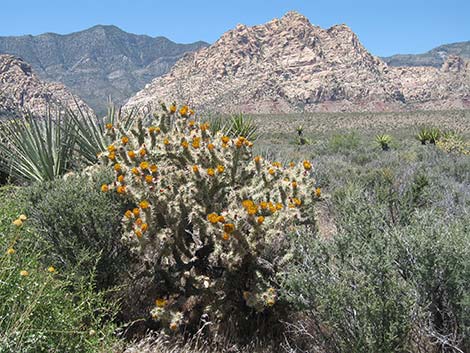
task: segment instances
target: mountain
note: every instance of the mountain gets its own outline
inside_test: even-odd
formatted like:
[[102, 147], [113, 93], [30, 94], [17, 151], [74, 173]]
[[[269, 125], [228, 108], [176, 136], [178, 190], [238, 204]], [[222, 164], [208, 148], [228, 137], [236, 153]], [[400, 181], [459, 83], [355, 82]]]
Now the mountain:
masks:
[[175, 64], [168, 74], [155, 79], [128, 101], [125, 108], [155, 105], [160, 101], [174, 101], [185, 102], [199, 110], [214, 111], [234, 111], [268, 113], [273, 112], [321, 111], [385, 111], [409, 109], [455, 108], [470, 107], [470, 64], [452, 56], [442, 68], [397, 68], [389, 66], [379, 58], [372, 55], [363, 47], [358, 38], [346, 25], [337, 25], [325, 30], [313, 25], [303, 16], [295, 12], [290, 12], [279, 19], [275, 19], [265, 24], [251, 27], [240, 25], [225, 34], [211, 46], [187, 55]]
[[30, 65], [21, 59], [11, 55], [0, 55], [0, 116], [14, 116], [20, 111], [27, 110], [38, 116], [44, 116], [46, 112], [47, 106], [51, 107], [59, 103], [76, 111], [78, 106], [83, 112], [93, 114], [92, 110], [78, 97], [74, 95], [62, 84], [42, 81], [34, 74]]
[[470, 60], [470, 41], [466, 41], [464, 42], [459, 42], [440, 46], [422, 54], [399, 54], [388, 57], [382, 57], [382, 60], [391, 66], [426, 66], [441, 67], [447, 58], [451, 55], [459, 56], [464, 59]]
[[127, 33], [114, 26], [105, 26], [99, 25], [83, 31], [65, 35], [50, 33], [33, 36], [0, 37], [0, 53], [7, 53], [20, 57], [30, 64], [41, 79], [63, 83], [75, 93], [84, 99], [96, 111], [101, 112], [105, 110], [109, 95], [115, 103], [122, 104], [131, 96], [154, 78], [166, 73], [185, 53], [207, 46], [203, 41], [190, 44], [177, 44], [163, 37], [152, 37]]

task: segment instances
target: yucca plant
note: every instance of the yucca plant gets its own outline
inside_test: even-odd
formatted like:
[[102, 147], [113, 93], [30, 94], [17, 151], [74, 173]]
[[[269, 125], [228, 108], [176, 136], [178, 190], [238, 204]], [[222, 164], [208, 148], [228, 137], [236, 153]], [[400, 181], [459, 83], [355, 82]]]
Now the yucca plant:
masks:
[[375, 140], [378, 145], [383, 149], [381, 150], [388, 151], [390, 148], [390, 144], [392, 140], [392, 138], [390, 135], [384, 134], [380, 134], [376, 136]]
[[422, 146], [423, 144], [424, 146], [429, 139], [429, 132], [427, 128], [421, 128], [421, 129], [417, 134], [416, 136], [415, 136], [417, 140], [421, 142]]
[[433, 128], [429, 130], [429, 142], [432, 144], [436, 144], [436, 142], [440, 139], [441, 135], [441, 133], [439, 129], [437, 128]]
[[70, 168], [75, 144], [74, 125], [59, 112], [54, 113], [48, 108], [46, 117], [41, 119], [35, 118], [30, 113], [26, 114], [21, 118], [8, 120], [0, 123], [0, 169], [10, 175], [20, 180], [29, 181], [40, 181], [51, 180], [58, 176], [63, 175]]
[[[83, 112], [77, 104], [77, 112], [68, 109], [66, 114], [68, 119], [72, 122], [75, 128], [76, 140], [75, 152], [79, 155], [83, 163], [90, 165], [97, 163], [99, 154], [106, 150], [112, 139], [127, 134], [136, 121], [136, 111], [133, 110], [125, 114], [121, 111], [121, 108], [117, 108], [114, 104], [110, 103], [108, 109], [107, 116], [100, 118]], [[109, 132], [111, 129], [114, 133], [111, 139]]]
[[226, 135], [232, 137], [237, 137], [242, 136], [252, 141], [254, 141], [259, 137], [257, 133], [258, 128], [252, 117], [240, 113], [227, 117], [217, 116], [206, 119], [209, 124], [211, 132], [214, 134], [220, 131]]

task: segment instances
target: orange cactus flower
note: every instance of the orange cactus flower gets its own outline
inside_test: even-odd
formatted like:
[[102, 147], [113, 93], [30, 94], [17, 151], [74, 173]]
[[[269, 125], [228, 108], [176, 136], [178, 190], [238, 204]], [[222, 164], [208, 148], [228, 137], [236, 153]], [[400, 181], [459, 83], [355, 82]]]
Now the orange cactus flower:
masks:
[[210, 150], [208, 151], [212, 151], [215, 147], [215, 145], [211, 143], [210, 142], [207, 146], [207, 148]]
[[257, 223], [261, 225], [264, 221], [266, 219], [262, 216], [259, 216], [257, 219]]
[[231, 139], [227, 136], [223, 136], [221, 139], [222, 143], [227, 144], [228, 144], [228, 143], [230, 140]]
[[310, 170], [312, 167], [311, 163], [309, 161], [305, 160], [304, 159], [303, 164], [305, 170]]
[[152, 173], [156, 173], [158, 171], [158, 167], [154, 164], [150, 165], [150, 168], [149, 168]]
[[315, 190], [315, 193], [316, 197], [320, 198], [321, 196], [321, 188], [317, 187]]
[[192, 147], [197, 149], [198, 148], [200, 147], [200, 137], [194, 137], [192, 141]]
[[149, 226], [147, 225], [149, 224], [145, 223], [143, 225], [142, 223], [141, 230], [142, 232], [146, 232], [147, 231]]
[[124, 179], [125, 179], [124, 175], [120, 174], [122, 175], [117, 176], [119, 177], [117, 178], [118, 182], [123, 183], [124, 183]]
[[222, 236], [222, 239], [226, 241], [229, 240], [230, 236], [230, 234], [225, 232], [224, 232]]
[[114, 165], [114, 170], [117, 172], [121, 171], [122, 169], [121, 165], [118, 163]]
[[153, 181], [153, 177], [150, 175], [146, 175], [145, 178], [146, 183], [151, 184]]
[[186, 116], [187, 114], [189, 109], [187, 105], [184, 105], [184, 106], [180, 108], [179, 112], [182, 116]]
[[145, 148], [141, 148], [143, 149], [140, 149], [139, 153], [141, 157], [144, 157], [147, 153], [146, 149]]
[[176, 105], [172, 104], [169, 109], [171, 113], [175, 113], [177, 108], [176, 109]]
[[138, 168], [134, 167], [133, 167], [131, 170], [132, 174], [136, 175], [137, 177], [140, 173], [139, 171]]
[[126, 187], [122, 185], [120, 186], [118, 186], [116, 190], [118, 192], [116, 193], [123, 194], [126, 192]]
[[230, 233], [234, 232], [235, 228], [235, 225], [231, 223], [228, 223], [224, 224], [224, 228], [223, 226], [224, 232], [231, 234]]
[[215, 172], [213, 168], [208, 168], [207, 170], [207, 174], [212, 177], [213, 176], [215, 175]]
[[139, 205], [141, 209], [147, 209], [151, 206], [150, 205], [149, 201], [145, 200], [144, 200], [140, 202]]
[[114, 161], [116, 158], [116, 154], [114, 152], [110, 152], [112, 153], [109, 153], [108, 158], [109, 160]]
[[254, 156], [254, 160], [256, 164], [259, 164], [261, 160], [261, 157], [260, 156], [256, 156], [255, 158]]
[[104, 192], [108, 192], [109, 190], [109, 186], [105, 184], [104, 183], [101, 187], [101, 191]]
[[194, 173], [198, 173], [199, 171], [199, 169], [197, 165], [193, 165], [193, 167], [192, 168]]
[[138, 208], [134, 208], [132, 211], [133, 215], [136, 217], [138, 217], [140, 214], [140, 209]]
[[129, 138], [127, 136], [123, 136], [121, 139], [122, 144], [125, 145], [129, 142]]
[[132, 150], [127, 152], [128, 157], [132, 160], [133, 159], [135, 159], [136, 155], [134, 151]]
[[218, 221], [218, 215], [215, 213], [210, 213], [207, 217], [208, 221], [212, 224], [216, 224]]
[[225, 223], [225, 219], [224, 216], [220, 215], [219, 217], [218, 215], [217, 221], [220, 223]]
[[139, 164], [141, 165], [139, 165], [142, 170], [147, 170], [149, 167], [149, 163], [146, 161], [144, 161]]
[[109, 130], [113, 128], [113, 124], [109, 123], [108, 122], [105, 126], [107, 130], [108, 129]]
[[223, 165], [218, 165], [217, 168], [218, 173], [220, 174], [224, 172], [225, 168]]
[[127, 210], [125, 213], [125, 217], [129, 219], [131, 219], [133, 216], [133, 212], [131, 210]]
[[186, 149], [189, 147], [189, 143], [185, 140], [184, 140], [181, 142], [181, 146]]

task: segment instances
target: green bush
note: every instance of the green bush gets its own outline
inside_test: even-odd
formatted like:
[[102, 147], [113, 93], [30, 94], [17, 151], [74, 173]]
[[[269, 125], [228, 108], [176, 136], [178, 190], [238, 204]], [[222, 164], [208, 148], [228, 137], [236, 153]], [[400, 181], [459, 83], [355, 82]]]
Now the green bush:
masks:
[[[99, 189], [101, 184], [110, 181], [112, 177], [109, 173], [99, 172], [90, 176], [83, 175], [70, 175], [66, 178], [35, 184], [28, 189], [28, 197], [30, 205], [27, 211], [41, 238], [49, 244], [50, 248], [47, 257], [59, 267], [70, 271], [72, 268], [86, 275], [96, 260], [96, 283], [99, 288], [105, 288], [117, 283], [129, 262], [129, 254], [121, 242], [122, 231], [121, 222], [121, 216], [127, 205], [114, 195], [101, 193]], [[86, 259], [85, 254], [92, 254], [90, 258]]]
[[60, 265], [47, 259], [48, 246], [39, 240], [28, 220], [17, 222], [18, 226], [11, 224], [24, 210], [26, 201], [21, 190], [2, 188], [0, 194], [0, 254], [0, 352], [20, 352], [24, 353], [57, 352], [94, 352], [105, 351], [115, 343], [113, 318], [116, 312], [117, 305], [104, 299], [108, 296], [102, 292], [97, 292], [94, 286], [94, 268], [90, 267], [86, 276], [78, 277], [73, 274], [74, 270], [67, 272], [61, 270]]

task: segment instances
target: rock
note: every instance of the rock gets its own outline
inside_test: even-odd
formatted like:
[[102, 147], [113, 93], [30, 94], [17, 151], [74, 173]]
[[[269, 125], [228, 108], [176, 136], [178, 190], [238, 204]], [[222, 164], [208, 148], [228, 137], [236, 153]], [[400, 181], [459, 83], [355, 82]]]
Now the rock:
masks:
[[73, 110], [76, 111], [80, 108], [84, 113], [90, 114], [94, 114], [92, 110], [78, 97], [74, 95], [62, 84], [42, 81], [34, 74], [30, 65], [22, 60], [12, 55], [0, 55], [0, 115], [16, 116], [19, 112], [27, 110], [37, 116], [45, 116], [47, 107], [60, 107], [60, 104]]
[[265, 24], [251, 27], [240, 25], [224, 34], [211, 46], [189, 54], [179, 60], [168, 74], [155, 79], [128, 101], [124, 108], [155, 106], [161, 101], [186, 103], [201, 111], [209, 111], [265, 113], [309, 111], [386, 111], [416, 109], [443, 109], [469, 107], [469, 94], [468, 65], [455, 59], [444, 68], [402, 68], [390, 67], [380, 59], [370, 54], [363, 46], [353, 31], [344, 24], [325, 29], [312, 25], [307, 18], [295, 12], [289, 12], [282, 18], [273, 20]]

